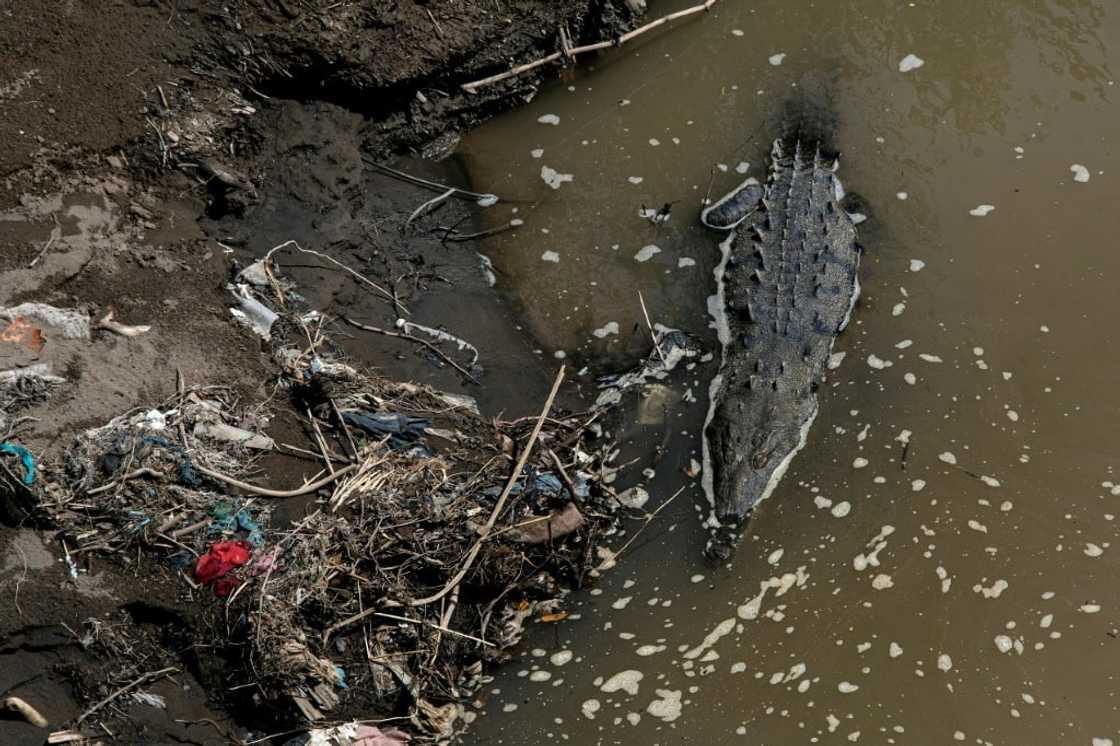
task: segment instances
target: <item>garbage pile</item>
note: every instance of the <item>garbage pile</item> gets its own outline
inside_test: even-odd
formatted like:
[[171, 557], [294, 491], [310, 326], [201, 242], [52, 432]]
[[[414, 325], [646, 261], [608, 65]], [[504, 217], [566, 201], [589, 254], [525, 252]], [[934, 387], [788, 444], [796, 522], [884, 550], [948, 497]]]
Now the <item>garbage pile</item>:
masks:
[[[294, 489], [274, 489], [257, 469], [260, 455], [280, 446], [261, 432], [272, 416], [263, 406], [244, 407], [227, 388], [185, 388], [155, 408], [128, 412], [77, 437], [59, 474], [41, 488], [40, 504], [63, 529], [60, 535], [69, 562], [87, 553], [142, 549], [163, 561], [215, 609], [229, 651], [241, 656], [240, 676], [251, 675], [258, 695], [311, 723], [350, 718], [372, 711], [400, 715], [416, 735], [437, 738], [452, 735], [464, 701], [485, 681], [486, 663], [501, 659], [531, 621], [561, 621], [563, 596], [595, 570], [601, 538], [613, 534], [620, 503], [613, 494], [615, 448], [599, 424], [600, 411], [562, 415], [552, 403], [560, 377], [541, 416], [505, 422], [486, 420], [470, 399], [356, 370], [323, 352], [328, 345], [314, 344], [305, 350], [281, 348], [275, 352], [282, 372], [270, 405], [304, 413], [315, 444], [303, 452], [319, 459], [320, 473]], [[283, 525], [271, 520], [276, 504], [300, 498], [302, 517]]]

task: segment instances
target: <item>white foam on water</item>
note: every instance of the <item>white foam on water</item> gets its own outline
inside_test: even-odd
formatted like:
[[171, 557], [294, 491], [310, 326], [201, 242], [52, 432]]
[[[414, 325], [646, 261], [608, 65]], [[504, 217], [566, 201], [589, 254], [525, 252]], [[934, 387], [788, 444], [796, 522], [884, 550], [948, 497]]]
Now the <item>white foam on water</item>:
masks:
[[925, 261], [918, 259], [911, 259], [909, 266], [909, 271], [914, 272], [918, 272], [922, 270], [926, 265]]
[[541, 169], [540, 175], [547, 185], [553, 189], [559, 189], [562, 184], [573, 181], [574, 177], [572, 174], [563, 174], [544, 164]]
[[898, 68], [900, 72], [905, 73], [918, 69], [924, 65], [924, 60], [911, 52], [905, 56], [899, 63]]
[[571, 650], [562, 650], [554, 653], [550, 656], [550, 662], [556, 666], [561, 666], [565, 665], [571, 661], [574, 655]]
[[545, 114], [537, 118], [537, 123], [552, 125], [559, 125], [560, 121], [560, 117], [555, 114]]
[[841, 681], [837, 687], [839, 692], [845, 694], [853, 693], [859, 690], [859, 686], [846, 681]]
[[847, 354], [844, 350], [840, 352], [834, 352], [829, 355], [827, 366], [828, 370], [834, 370], [839, 368]]
[[1087, 167], [1081, 164], [1072, 164], [1069, 169], [1073, 174], [1073, 178], [1075, 182], [1084, 183], [1090, 181], [1090, 173]]
[[999, 598], [1002, 594], [1009, 586], [1009, 582], [1003, 579], [998, 579], [989, 588], [979, 584], [973, 586], [973, 591], [982, 594], [983, 597], [990, 599]]
[[655, 691], [659, 698], [651, 702], [646, 709], [647, 713], [665, 722], [672, 722], [680, 717], [682, 709], [682, 690], [655, 689]]
[[870, 354], [867, 359], [867, 363], [872, 369], [881, 370], [894, 366], [892, 361], [882, 359], [873, 354]]
[[544, 153], [544, 149], [540, 148], [537, 148], [530, 151], [531, 158], [537, 159], [541, 158]]
[[942, 654], [938, 657], [937, 666], [941, 671], [946, 672], [950, 671], [953, 665], [951, 657], [947, 654]]
[[957, 458], [952, 452], [946, 451], [938, 455], [939, 460], [945, 463], [952, 465], [957, 465]]
[[592, 334], [596, 337], [601, 339], [606, 337], [609, 335], [619, 335], [619, 323], [616, 321], [609, 321], [603, 326], [592, 331]]
[[887, 574], [878, 574], [872, 581], [872, 587], [876, 590], [885, 590], [894, 586], [893, 578]]
[[548, 262], [559, 263], [560, 261], [560, 255], [556, 252], [551, 250], [547, 250], [542, 254], [541, 259]]
[[778, 53], [771, 55], [768, 59], [769, 63], [773, 66], [780, 66], [786, 57], [786, 53]]
[[902, 647], [896, 642], [891, 641], [889, 648], [889, 655], [892, 659], [900, 657], [904, 652]]
[[939, 364], [943, 362], [942, 358], [938, 356], [926, 353], [920, 353], [919, 358], [926, 362], [935, 364]]
[[640, 671], [632, 669], [628, 669], [615, 674], [609, 678], [601, 685], [600, 690], [605, 693], [614, 693], [619, 691], [623, 691], [632, 696], [638, 694], [640, 681], [644, 678], [644, 674]]
[[642, 183], [644, 177], [636, 176], [628, 176], [627, 179], [629, 183], [636, 185]]
[[711, 630], [700, 644], [684, 653], [684, 658], [688, 660], [694, 660], [700, 656], [714, 645], [721, 639], [729, 634], [734, 630], [736, 623], [736, 619], [733, 616], [722, 621]]
[[634, 259], [638, 262], [644, 263], [657, 254], [661, 252], [661, 249], [655, 245], [650, 244], [642, 247], [634, 256]]
[[677, 265], [679, 269], [695, 266], [696, 262], [693, 258], [689, 257], [679, 257]]
[[993, 211], [995, 210], [995, 206], [988, 204], [981, 204], [969, 211], [970, 215], [978, 217], [985, 217]]

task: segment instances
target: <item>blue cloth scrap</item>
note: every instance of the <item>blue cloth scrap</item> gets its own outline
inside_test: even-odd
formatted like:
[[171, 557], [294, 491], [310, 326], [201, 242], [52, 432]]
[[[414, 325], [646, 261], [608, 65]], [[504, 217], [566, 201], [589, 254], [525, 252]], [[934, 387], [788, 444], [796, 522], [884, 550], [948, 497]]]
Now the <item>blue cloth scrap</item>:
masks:
[[0, 453], [10, 453], [21, 459], [25, 472], [22, 482], [25, 486], [29, 486], [33, 484], [36, 471], [35, 459], [29, 450], [19, 445], [8, 443], [0, 444]]
[[373, 437], [389, 436], [389, 444], [394, 449], [403, 449], [415, 443], [424, 436], [426, 428], [430, 426], [430, 420], [391, 412], [372, 412], [348, 411], [341, 414], [347, 424], [357, 427]]

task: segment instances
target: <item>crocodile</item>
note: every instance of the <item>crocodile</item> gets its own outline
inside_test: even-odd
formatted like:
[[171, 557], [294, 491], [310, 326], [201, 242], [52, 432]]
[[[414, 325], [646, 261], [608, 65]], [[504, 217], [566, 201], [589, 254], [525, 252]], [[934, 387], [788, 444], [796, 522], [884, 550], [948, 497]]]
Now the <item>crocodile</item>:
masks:
[[805, 441], [818, 409], [816, 392], [829, 361], [834, 340], [845, 327], [859, 295], [858, 269], [861, 251], [857, 244], [855, 223], [842, 206], [843, 190], [836, 175], [837, 157], [823, 153], [819, 142], [792, 135], [774, 140], [768, 177], [764, 186], [751, 179], [703, 212], [700, 220], [709, 227], [730, 232], [721, 245], [723, 259], [716, 269], [717, 294], [709, 301], [722, 345], [722, 362], [710, 389], [710, 408], [704, 430], [704, 485], [713, 509], [706, 523], [712, 533], [705, 550], [710, 558], [722, 560], [731, 556], [750, 512], [772, 493]]

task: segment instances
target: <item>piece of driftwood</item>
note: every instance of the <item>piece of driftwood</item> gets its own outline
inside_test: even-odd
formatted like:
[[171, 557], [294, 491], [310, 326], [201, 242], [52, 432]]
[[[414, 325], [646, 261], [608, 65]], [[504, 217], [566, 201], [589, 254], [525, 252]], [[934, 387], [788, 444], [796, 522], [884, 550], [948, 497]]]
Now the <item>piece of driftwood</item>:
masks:
[[463, 84], [461, 88], [468, 93], [476, 93], [478, 89], [528, 72], [563, 58], [574, 59], [578, 55], [622, 45], [642, 34], [673, 21], [709, 10], [718, 0], [708, 0], [695, 6], [671, 13], [624, 34], [615, 39], [602, 41], [578, 47], [570, 46], [565, 33], [561, 32], [562, 50], [551, 54], [537, 60], [517, 66], [505, 72]]

